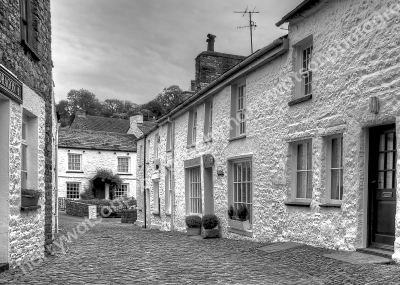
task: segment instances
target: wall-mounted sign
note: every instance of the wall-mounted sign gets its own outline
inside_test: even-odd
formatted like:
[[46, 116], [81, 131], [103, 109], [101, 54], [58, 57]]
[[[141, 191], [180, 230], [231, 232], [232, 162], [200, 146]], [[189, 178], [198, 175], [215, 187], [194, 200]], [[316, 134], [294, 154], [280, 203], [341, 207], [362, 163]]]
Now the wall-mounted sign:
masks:
[[220, 176], [224, 176], [224, 171], [222, 166], [218, 166], [217, 171], [217, 175]]
[[199, 166], [201, 165], [201, 157], [196, 157], [198, 158], [194, 158], [189, 160], [185, 160], [184, 163], [184, 168], [189, 168]]
[[203, 167], [206, 168], [212, 168], [214, 164], [214, 159], [212, 155], [210, 154], [205, 154], [207, 155], [203, 155]]
[[22, 94], [22, 83], [11, 74], [4, 68], [0, 65], [0, 92], [2, 93], [11, 99], [20, 103], [22, 103], [23, 99]]

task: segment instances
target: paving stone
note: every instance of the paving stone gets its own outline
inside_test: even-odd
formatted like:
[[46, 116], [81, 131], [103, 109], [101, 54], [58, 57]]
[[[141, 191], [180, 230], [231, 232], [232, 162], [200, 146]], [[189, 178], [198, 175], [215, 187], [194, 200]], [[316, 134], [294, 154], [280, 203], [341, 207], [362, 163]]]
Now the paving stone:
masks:
[[[47, 258], [44, 262], [26, 274], [18, 270], [0, 274], [0, 284], [197, 284], [359, 284], [399, 284], [400, 276], [400, 267], [395, 265], [353, 264], [326, 257], [326, 254], [338, 253], [333, 251], [304, 245], [273, 252], [266, 252], [259, 249], [270, 245], [256, 242], [222, 239], [202, 239], [202, 242], [179, 232], [164, 232], [156, 230], [145, 230], [132, 224], [106, 223], [97, 224], [85, 233], [79, 235], [68, 244], [70, 250], [67, 254]], [[61, 221], [62, 232], [64, 236], [78, 225], [80, 221]]]
[[301, 246], [305, 245], [304, 244], [293, 242], [285, 242], [281, 243], [277, 243], [271, 244], [260, 248], [258, 249], [268, 253], [276, 252], [293, 248]]

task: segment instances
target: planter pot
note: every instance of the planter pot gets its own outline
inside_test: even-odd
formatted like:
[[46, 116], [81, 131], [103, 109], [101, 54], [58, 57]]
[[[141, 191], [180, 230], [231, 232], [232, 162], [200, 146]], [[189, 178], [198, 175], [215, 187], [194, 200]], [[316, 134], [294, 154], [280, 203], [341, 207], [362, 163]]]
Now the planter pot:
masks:
[[228, 223], [229, 227], [240, 230], [245, 231], [251, 230], [250, 229], [250, 225], [249, 220], [244, 221], [240, 221], [236, 220], [228, 219]]
[[206, 229], [202, 228], [201, 234], [203, 238], [219, 238], [220, 236], [220, 230], [218, 226], [212, 229]]
[[190, 236], [196, 236], [201, 234], [201, 228], [187, 228], [187, 235]]
[[36, 197], [28, 195], [21, 195], [21, 205], [22, 207], [37, 206], [39, 198], [40, 197]]

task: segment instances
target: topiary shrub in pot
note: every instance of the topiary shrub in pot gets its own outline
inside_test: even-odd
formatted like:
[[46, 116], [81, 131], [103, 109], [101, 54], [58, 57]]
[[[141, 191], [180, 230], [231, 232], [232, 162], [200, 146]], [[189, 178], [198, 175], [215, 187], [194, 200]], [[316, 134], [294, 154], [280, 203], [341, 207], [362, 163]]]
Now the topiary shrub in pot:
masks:
[[207, 214], [202, 217], [202, 223], [203, 229], [201, 233], [204, 239], [205, 238], [215, 238], [220, 237], [219, 220], [219, 219], [216, 215], [212, 214]]
[[202, 221], [200, 217], [196, 215], [190, 215], [185, 218], [185, 222], [187, 227], [187, 235], [190, 236], [200, 235], [201, 231], [201, 229]]
[[21, 206], [24, 207], [37, 206], [39, 198], [43, 195], [42, 194], [39, 190], [27, 189], [21, 189]]

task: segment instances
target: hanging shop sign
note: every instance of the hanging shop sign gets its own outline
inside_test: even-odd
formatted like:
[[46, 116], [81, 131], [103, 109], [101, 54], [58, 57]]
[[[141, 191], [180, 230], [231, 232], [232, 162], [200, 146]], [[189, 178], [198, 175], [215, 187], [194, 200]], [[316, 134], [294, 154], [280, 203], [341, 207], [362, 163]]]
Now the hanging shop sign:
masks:
[[22, 83], [9, 72], [2, 66], [0, 64], [0, 92], [11, 99], [20, 103], [22, 103], [23, 99], [22, 94]]

